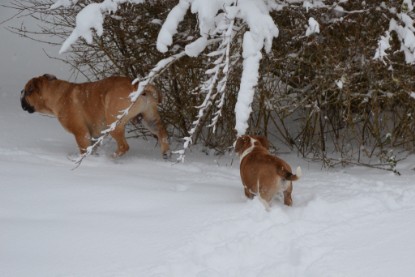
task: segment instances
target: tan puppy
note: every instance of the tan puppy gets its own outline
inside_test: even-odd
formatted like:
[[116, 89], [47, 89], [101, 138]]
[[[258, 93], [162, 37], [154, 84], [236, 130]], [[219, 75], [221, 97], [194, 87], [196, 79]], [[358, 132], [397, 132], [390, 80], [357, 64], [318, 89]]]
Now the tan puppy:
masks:
[[[109, 127], [109, 125], [116, 121], [120, 112], [128, 108], [132, 103], [129, 97], [130, 93], [137, 89], [137, 85], [133, 86], [130, 79], [125, 77], [111, 77], [100, 81], [77, 84], [59, 80], [53, 75], [46, 74], [28, 81], [21, 93], [21, 102], [22, 108], [30, 113], [37, 112], [56, 116], [63, 127], [74, 135], [81, 153], [85, 153], [87, 147], [91, 145], [92, 139], [101, 136], [101, 132]], [[147, 85], [127, 114], [110, 134], [115, 140], [117, 144], [117, 149], [113, 156], [117, 157], [123, 155], [129, 148], [125, 135], [125, 126], [127, 122], [137, 116], [141, 117], [146, 128], [158, 138], [163, 156], [166, 158], [169, 151], [169, 147], [167, 133], [158, 113], [157, 106], [161, 101], [161, 94], [153, 85]]]
[[279, 158], [270, 154], [268, 150], [269, 144], [268, 140], [264, 137], [260, 136], [251, 136], [245, 135], [238, 138], [235, 147], [235, 152], [240, 156], [240, 172], [245, 194], [248, 198], [252, 199], [255, 195], [259, 195], [265, 206], [268, 208], [274, 196], [279, 192], [283, 192], [284, 196], [284, 205], [292, 206], [292, 181], [298, 180], [301, 175], [301, 168], [297, 167], [296, 175], [293, 174], [291, 168], [286, 162]]

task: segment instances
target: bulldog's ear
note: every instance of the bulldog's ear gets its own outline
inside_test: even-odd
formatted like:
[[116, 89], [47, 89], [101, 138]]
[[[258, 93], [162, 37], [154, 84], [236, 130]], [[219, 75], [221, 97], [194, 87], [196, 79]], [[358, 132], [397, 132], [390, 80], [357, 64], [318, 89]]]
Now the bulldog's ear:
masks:
[[53, 80], [57, 80], [57, 77], [55, 75], [49, 74], [45, 74], [42, 76], [48, 79], [46, 80], [52, 81]]
[[28, 82], [28, 83], [25, 88], [26, 92], [30, 94], [37, 90], [38, 90], [38, 83], [39, 79], [38, 78], [34, 78], [32, 79]]

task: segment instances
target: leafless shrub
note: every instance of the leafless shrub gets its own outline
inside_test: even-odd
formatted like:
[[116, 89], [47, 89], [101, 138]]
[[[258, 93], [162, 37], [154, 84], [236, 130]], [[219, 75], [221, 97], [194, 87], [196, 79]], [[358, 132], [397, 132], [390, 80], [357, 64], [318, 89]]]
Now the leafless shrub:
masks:
[[[271, 14], [280, 29], [280, 35], [273, 44], [272, 52], [261, 64], [261, 78], [258, 85], [249, 132], [266, 135], [280, 148], [284, 145], [299, 152], [304, 157], [321, 160], [328, 166], [351, 163], [364, 164], [375, 164], [393, 170], [397, 160], [395, 151], [404, 150], [413, 152], [415, 148], [415, 100], [411, 94], [415, 91], [414, 66], [405, 64], [402, 52], [393, 52], [386, 64], [373, 58], [379, 38], [388, 27], [389, 21], [394, 15], [388, 10], [379, 7], [378, 1], [348, 1], [342, 4], [344, 11], [328, 8], [309, 10], [293, 5]], [[181, 25], [172, 50], [166, 54], [159, 53], [155, 46], [160, 25], [177, 1], [150, 1], [137, 5], [126, 3], [115, 14], [106, 17], [104, 36], [94, 38], [94, 43], [90, 45], [82, 41], [74, 45], [69, 56], [64, 59], [89, 79], [98, 79], [109, 75], [118, 74], [132, 77], [145, 76], [158, 61], [169, 55], [182, 51], [189, 38], [198, 36], [197, 18], [189, 14]], [[201, 85], [209, 77], [206, 73], [212, 58], [207, 55], [202, 55], [197, 58], [185, 57], [168, 68], [155, 81], [165, 95], [161, 111], [172, 137], [180, 138], [186, 137], [198, 112], [197, 107], [205, 100]], [[200, 143], [221, 152], [225, 151], [235, 139], [235, 127], [234, 108], [241, 75], [241, 67], [232, 65], [229, 73], [223, 107], [214, 132], [208, 126], [213, 114], [218, 110], [214, 104], [207, 107], [201, 119], [201, 128], [194, 131], [193, 143]], [[16, 0], [13, 5], [16, 11], [29, 14], [44, 23], [39, 31], [32, 32], [24, 26], [13, 30], [21, 34], [35, 37], [39, 33], [55, 35], [54, 43], [61, 43], [73, 28], [76, 12], [93, 0], [78, 1], [75, 10], [61, 9], [49, 10], [51, 0]], [[315, 18], [320, 24], [320, 33], [305, 37], [305, 31], [309, 17]], [[230, 50], [233, 61], [240, 61], [241, 46], [233, 43]], [[399, 49], [397, 38], [393, 37], [393, 49]], [[388, 3], [399, 11], [400, 3]], [[219, 45], [211, 45], [209, 51], [213, 50]]]

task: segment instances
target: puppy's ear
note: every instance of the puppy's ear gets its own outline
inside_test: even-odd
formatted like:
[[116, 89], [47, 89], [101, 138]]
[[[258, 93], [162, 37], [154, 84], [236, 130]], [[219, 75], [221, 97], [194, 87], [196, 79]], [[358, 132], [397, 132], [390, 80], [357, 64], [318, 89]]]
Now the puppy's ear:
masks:
[[44, 77], [48, 80], [50, 81], [55, 80], [57, 80], [57, 77], [55, 75], [49, 74], [44, 74], [43, 77]]
[[238, 137], [234, 145], [234, 151], [239, 154], [239, 153], [241, 150], [243, 143], [243, 137]]
[[251, 136], [255, 139], [261, 144], [264, 148], [269, 149], [270, 144], [267, 138], [263, 136]]

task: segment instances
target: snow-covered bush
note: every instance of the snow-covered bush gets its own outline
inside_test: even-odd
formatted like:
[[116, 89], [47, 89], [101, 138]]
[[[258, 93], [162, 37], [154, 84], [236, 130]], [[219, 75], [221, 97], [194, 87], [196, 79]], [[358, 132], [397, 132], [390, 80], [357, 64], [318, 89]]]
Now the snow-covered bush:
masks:
[[[332, 1], [216, 0], [212, 1], [194, 0], [141, 1], [137, 0], [71, 1], [29, 0], [29, 5], [17, 0], [20, 6], [40, 17], [53, 23], [45, 25], [44, 33], [54, 33], [64, 40], [62, 51], [69, 51], [70, 62], [85, 75], [95, 79], [116, 73], [142, 79], [148, 76], [158, 62], [173, 56], [182, 57], [156, 74], [153, 80], [166, 94], [161, 111], [173, 136], [185, 138], [186, 145], [200, 142], [214, 148], [222, 150], [231, 145], [236, 135], [246, 132], [265, 134], [278, 143], [278, 147], [286, 146], [297, 149], [303, 155], [331, 162], [333, 156], [340, 157], [339, 162], [363, 162], [363, 157], [383, 157], [395, 147], [415, 148], [414, 105], [414, 71], [411, 58], [414, 52], [413, 6], [411, 1], [393, 2], [365, 1]], [[20, 33], [28, 34], [26, 29]], [[48, 8], [55, 3], [54, 9]]]

